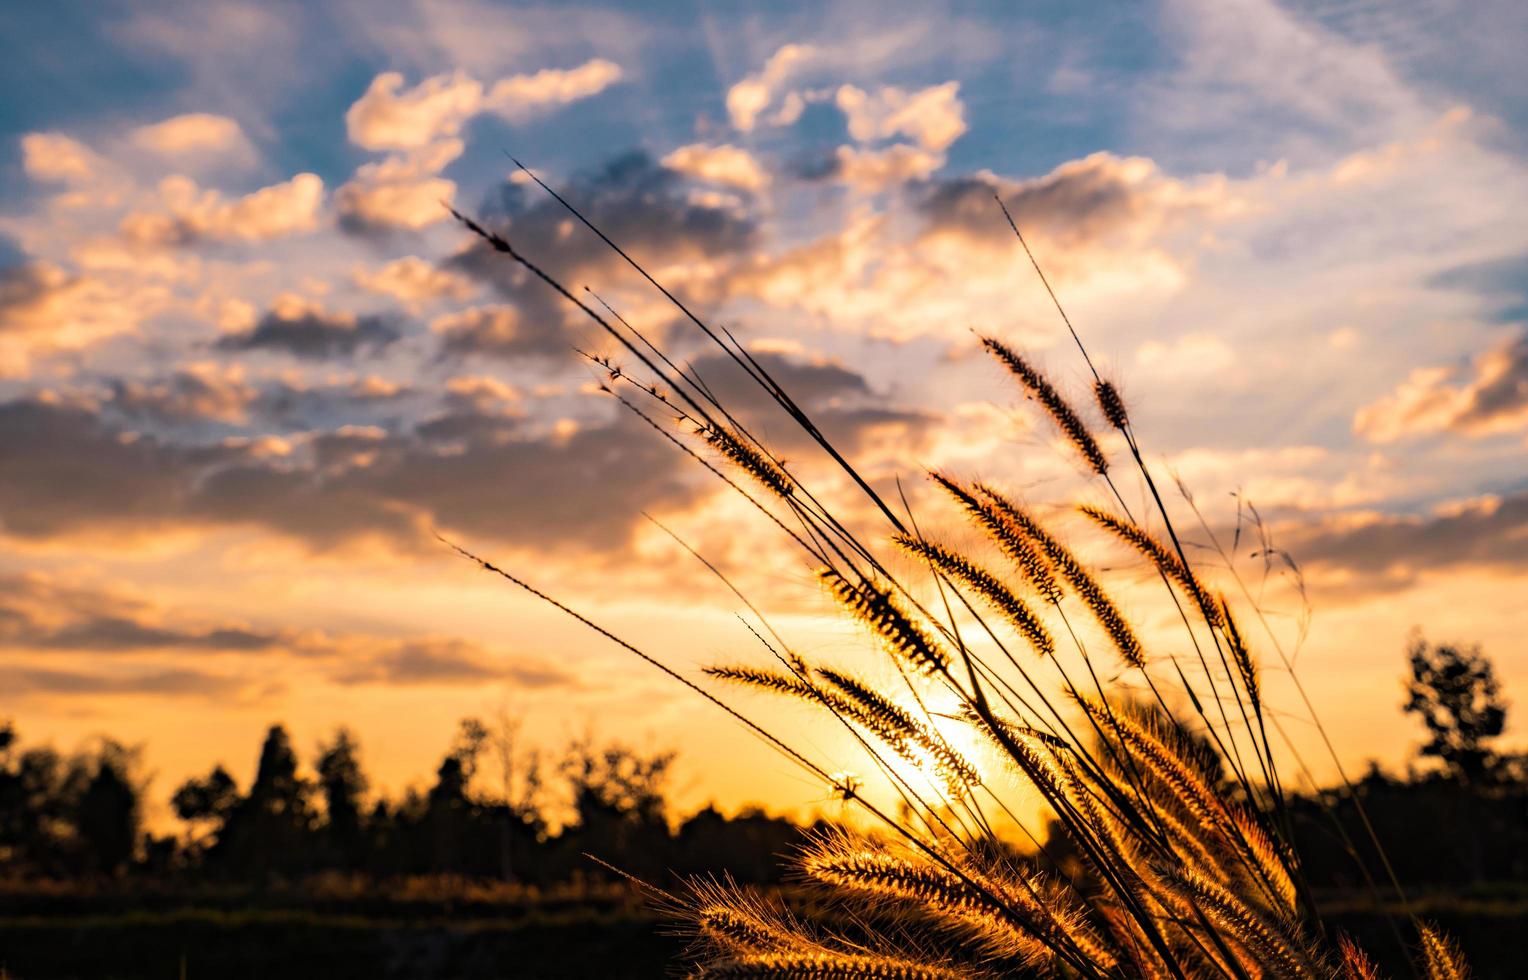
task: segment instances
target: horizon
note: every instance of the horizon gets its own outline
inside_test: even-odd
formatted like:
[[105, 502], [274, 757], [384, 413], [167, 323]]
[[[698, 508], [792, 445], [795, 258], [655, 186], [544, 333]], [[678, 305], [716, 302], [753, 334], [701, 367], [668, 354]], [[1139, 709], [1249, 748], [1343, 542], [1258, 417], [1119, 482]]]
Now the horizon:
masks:
[[[973, 328], [1023, 347], [1071, 392], [1085, 391], [1085, 367], [992, 197], [1010, 206], [1076, 328], [1126, 395], [1154, 467], [1182, 476], [1218, 533], [1252, 541], [1252, 506], [1299, 574], [1271, 552], [1264, 600], [1351, 772], [1371, 757], [1398, 769], [1424, 734], [1400, 709], [1407, 637], [1484, 647], [1510, 699], [1528, 684], [1528, 643], [1517, 629], [1528, 572], [1528, 229], [1528, 114], [1511, 97], [1528, 75], [1494, 21], [1524, 14], [1486, 3], [1441, 22], [1408, 5], [1367, 12], [1248, 1], [1232, 5], [1176, 1], [1087, 20], [1043, 8], [997, 16], [978, 7], [868, 18], [861, 3], [777, 11], [732, 23], [678, 3], [639, 17], [590, 5], [509, 11], [484, 4], [324, 4], [276, 15], [256, 4], [142, 5], [95, 19], [12, 9], [6, 35], [30, 43], [0, 67], [10, 94], [0, 125], [0, 482], [0, 685], [22, 741], [71, 747], [98, 733], [145, 745], [159, 810], [175, 785], [219, 762], [247, 786], [266, 725], [285, 722], [302, 759], [339, 724], [355, 730], [377, 788], [391, 796], [429, 778], [461, 717], [510, 711], [550, 749], [582, 732], [680, 751], [674, 803], [805, 816], [825, 794], [675, 683], [439, 546], [434, 529], [593, 616], [682, 672], [759, 655], [733, 598], [663, 528], [719, 564], [803, 651], [832, 658], [856, 645], [800, 560], [735, 532], [758, 518], [593, 389], [601, 376], [574, 349], [605, 350], [574, 312], [475, 245], [442, 204], [505, 226], [519, 247], [690, 357], [720, 383], [735, 381], [653, 294], [506, 160], [507, 152], [575, 199], [668, 285], [778, 369], [881, 487], [902, 479], [919, 520], [955, 539], [971, 532], [924, 487], [923, 468], [947, 468], [1046, 503], [1099, 496], [1020, 397], [979, 353]], [[1144, 573], [1091, 549], [1148, 635], [1167, 629], [1172, 612]], [[799, 434], [747, 403], [784, 456], [808, 455]], [[813, 750], [856, 764], [828, 723], [798, 730]], [[1294, 708], [1266, 637], [1260, 637], [1270, 705]], [[737, 703], [796, 725], [758, 696]], [[842, 497], [826, 466], [801, 463]]]

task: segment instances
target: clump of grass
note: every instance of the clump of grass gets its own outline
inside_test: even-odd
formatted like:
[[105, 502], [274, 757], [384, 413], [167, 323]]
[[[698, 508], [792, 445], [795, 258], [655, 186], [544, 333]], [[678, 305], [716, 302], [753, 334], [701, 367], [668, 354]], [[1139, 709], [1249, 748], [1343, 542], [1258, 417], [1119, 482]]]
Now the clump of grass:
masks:
[[[910, 980], [1035, 975], [1094, 978], [1375, 978], [1379, 972], [1350, 939], [1329, 940], [1289, 842], [1287, 814], [1255, 656], [1229, 602], [1190, 564], [1116, 386], [1099, 376], [1058, 301], [1057, 308], [1093, 376], [1097, 410], [1121, 438], [1150, 502], [1149, 521], [1132, 514], [1115, 482], [1119, 474], [1083, 418], [1022, 352], [992, 336], [980, 343], [1038, 404], [1118, 507], [1081, 509], [1097, 528], [1141, 554], [1173, 598], [1186, 597], [1201, 626], [1179, 604], [1185, 640], [1202, 669], [1189, 674], [1177, 656], [1153, 654], [1105, 581], [1031, 511], [994, 486], [939, 472], [931, 480], [1012, 566], [1012, 575], [991, 569], [980, 555], [929, 540], [908, 513], [893, 508], [760, 363], [724, 329], [710, 327], [550, 188], [541, 185], [659, 290], [697, 330], [790, 418], [887, 524], [884, 540], [858, 530], [865, 522], [824, 502], [799, 469], [791, 472], [712, 390], [606, 305], [606, 316], [587, 305], [502, 236], [462, 217], [464, 226], [579, 308], [651, 376], [639, 381], [604, 358], [609, 392], [756, 507], [813, 566], [834, 604], [862, 627], [900, 687], [879, 688], [868, 671], [813, 666], [793, 653], [745, 597], [777, 666], [726, 664], [706, 669], [709, 679], [785, 697], [840, 722], [888, 785], [899, 806], [879, 804], [864, 785], [636, 646], [486, 560], [475, 561], [562, 610], [716, 705], [865, 816], [865, 828], [823, 835], [795, 857], [795, 867], [822, 899], [802, 916], [728, 882], [693, 882], [678, 896], [662, 893], [664, 906], [693, 941], [694, 977], [906, 978]], [[994, 819], [1002, 815], [1033, 839], [1015, 792], [1038, 797], [1081, 864], [1070, 867], [1015, 853]], [[1431, 926], [1417, 923], [1419, 969], [1431, 980], [1458, 980], [1468, 973], [1458, 949]], [[1119, 653], [1124, 667], [1107, 681], [1098, 673], [1073, 620], [1074, 599]], [[990, 750], [980, 767], [947, 728], [963, 724]], [[881, 554], [889, 545], [916, 562], [917, 579], [900, 578]], [[699, 448], [668, 432], [639, 401], [685, 423]], [[1014, 631], [1041, 656], [1020, 660], [1001, 641]], [[1171, 720], [1170, 699], [1193, 706], [1186, 720]], [[634, 401], [615, 391], [627, 383], [640, 392]], [[751, 479], [737, 483], [723, 471], [730, 466]], [[726, 462], [708, 462], [701, 446]]]

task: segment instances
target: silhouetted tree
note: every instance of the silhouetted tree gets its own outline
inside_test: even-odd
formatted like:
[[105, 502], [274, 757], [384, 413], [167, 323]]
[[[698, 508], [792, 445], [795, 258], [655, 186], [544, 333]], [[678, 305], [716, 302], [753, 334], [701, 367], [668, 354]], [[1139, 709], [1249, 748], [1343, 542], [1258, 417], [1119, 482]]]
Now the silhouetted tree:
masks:
[[240, 801], [236, 782], [221, 765], [217, 765], [206, 777], [187, 779], [172, 795], [171, 804], [179, 819], [190, 824], [209, 823], [223, 824]]
[[213, 853], [228, 868], [239, 875], [256, 871], [287, 873], [300, 872], [311, 863], [314, 816], [309, 803], [313, 785], [299, 775], [297, 758], [286, 730], [279, 723], [269, 729], [262, 747], [256, 775], [248, 795], [235, 806], [220, 831]]
[[595, 854], [625, 856], [628, 868], [648, 875], [662, 871], [670, 843], [664, 793], [676, 753], [664, 751], [646, 755], [616, 743], [597, 750], [588, 739], [573, 742], [561, 768], [572, 789], [576, 823], [564, 833], [574, 849]]
[[348, 729], [341, 727], [336, 731], [333, 742], [326, 746], [321, 745], [316, 765], [319, 786], [324, 799], [326, 818], [325, 830], [331, 861], [346, 869], [358, 867], [364, 860], [365, 839], [361, 806], [368, 784], [359, 760], [358, 744]]
[[94, 762], [94, 769], [77, 802], [74, 822], [82, 852], [81, 856], [86, 870], [100, 873], [115, 874], [124, 870], [133, 859], [138, 836], [140, 818], [139, 791], [131, 779], [132, 753], [114, 741], [105, 740]]
[[1502, 733], [1506, 718], [1506, 704], [1502, 699], [1492, 665], [1478, 647], [1462, 648], [1446, 645], [1429, 646], [1420, 636], [1414, 639], [1408, 652], [1411, 677], [1407, 685], [1408, 699], [1403, 707], [1406, 712], [1419, 714], [1427, 728], [1431, 739], [1419, 750], [1422, 755], [1439, 758], [1448, 777], [1464, 784], [1479, 786], [1493, 782], [1498, 775], [1498, 759], [1494, 750], [1484, 743]]

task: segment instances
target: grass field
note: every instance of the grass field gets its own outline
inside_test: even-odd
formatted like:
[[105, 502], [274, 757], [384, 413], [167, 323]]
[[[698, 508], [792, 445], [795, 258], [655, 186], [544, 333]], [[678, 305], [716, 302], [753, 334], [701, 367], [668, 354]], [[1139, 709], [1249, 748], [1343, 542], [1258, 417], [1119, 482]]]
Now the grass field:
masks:
[[[151, 896], [136, 906], [132, 896], [47, 896], [30, 901], [12, 892], [0, 917], [0, 963], [8, 980], [158, 980], [162, 978], [282, 978], [339, 980], [387, 978], [639, 978], [669, 976], [685, 943], [642, 907], [617, 897], [496, 902], [465, 897], [461, 900], [387, 898], [319, 902], [303, 907], [279, 899], [253, 902], [231, 895], [178, 904], [170, 895]], [[1528, 894], [1512, 889], [1421, 898], [1418, 909], [1458, 936], [1481, 980], [1520, 976], [1521, 935], [1528, 934]], [[1406, 975], [1383, 918], [1355, 896], [1326, 896], [1332, 921], [1361, 940], [1386, 967]]]

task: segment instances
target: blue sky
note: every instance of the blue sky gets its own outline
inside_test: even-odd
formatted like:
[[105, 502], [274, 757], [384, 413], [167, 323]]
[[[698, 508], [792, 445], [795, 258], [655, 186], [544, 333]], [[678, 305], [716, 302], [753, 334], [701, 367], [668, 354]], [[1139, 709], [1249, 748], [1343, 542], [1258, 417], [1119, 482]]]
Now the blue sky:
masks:
[[[213, 725], [232, 765], [265, 722], [284, 717], [313, 737], [340, 720], [357, 724], [395, 782], [425, 769], [456, 716], [508, 702], [552, 729], [588, 720], [678, 739], [695, 723], [681, 696], [438, 552], [432, 526], [541, 572], [547, 585], [637, 629], [692, 623], [671, 654], [686, 669], [739, 641], [729, 608], [641, 515], [660, 516], [816, 635], [834, 636], [786, 553], [733, 530], [747, 516], [589, 390], [593, 375], [570, 348], [599, 342], [569, 309], [473, 245], [440, 204], [485, 216], [574, 286], [588, 285], [688, 357], [704, 351], [651, 292], [513, 170], [510, 153], [571, 195], [697, 308], [731, 327], [798, 384], [868, 471], [885, 480], [945, 465], [1057, 504], [1096, 492], [976, 352], [972, 329], [1004, 335], [1080, 392], [1084, 370], [990, 198], [999, 193], [1015, 212], [1094, 353], [1129, 396], [1156, 466], [1185, 477], [1220, 528], [1236, 522], [1235, 494], [1254, 503], [1302, 566], [1313, 617], [1306, 644], [1354, 740], [1349, 753], [1400, 760], [1413, 736], [1395, 708], [1406, 631], [1486, 644], [1513, 688], [1528, 682], [1520, 625], [1528, 522], [1528, 231], [1528, 73], [1516, 49], [1528, 28], [1521, 4], [1491, 3], [813, 4], [494, 4], [473, 2], [11, 4], [0, 21], [0, 452], [13, 472], [0, 490], [3, 674], [22, 730], [68, 742], [99, 730], [145, 740], [170, 774], [206, 762], [174, 738], [181, 725]], [[745, 794], [705, 765], [738, 746], [723, 740], [693, 761], [695, 797]], [[1288, 575], [1271, 581], [1268, 601], [1295, 634], [1303, 617]], [[767, 791], [783, 805], [804, 804], [780, 781]], [[790, 428], [762, 420], [790, 452]]]

